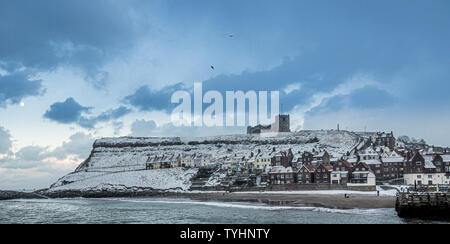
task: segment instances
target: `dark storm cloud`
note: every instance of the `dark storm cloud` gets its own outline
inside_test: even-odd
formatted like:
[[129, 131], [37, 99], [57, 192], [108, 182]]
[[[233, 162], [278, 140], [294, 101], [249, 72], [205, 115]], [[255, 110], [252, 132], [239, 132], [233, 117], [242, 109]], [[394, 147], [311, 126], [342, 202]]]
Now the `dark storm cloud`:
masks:
[[81, 117], [78, 123], [82, 127], [91, 129], [94, 128], [97, 123], [102, 122], [106, 122], [115, 120], [120, 118], [132, 112], [132, 110], [126, 107], [122, 106], [116, 109], [112, 109], [102, 113], [98, 116], [92, 117], [94, 118], [89, 118]]
[[58, 102], [51, 105], [49, 109], [45, 112], [44, 117], [51, 120], [64, 124], [68, 124], [78, 122], [82, 118], [82, 114], [88, 112], [92, 108], [82, 106], [72, 98], [68, 98], [63, 102]]
[[[450, 17], [447, 13], [449, 8], [449, 1], [435, 1], [431, 4], [420, 1], [367, 1], [363, 4], [348, 0], [338, 1], [285, 1], [275, 4], [269, 1], [257, 4], [253, 1], [201, 1], [190, 3], [175, 1], [165, 1], [167, 9], [168, 26], [179, 32], [190, 34], [200, 26], [210, 31], [197, 41], [209, 44], [209, 35], [214, 35], [215, 31], [231, 30], [235, 34], [232, 47], [227, 41], [217, 43], [231, 53], [236, 52], [233, 47], [247, 45], [246, 53], [250, 56], [254, 53], [290, 53], [281, 51], [285, 46], [299, 51], [294, 58], [286, 58], [278, 67], [258, 72], [251, 71], [230, 75], [221, 75], [221, 66], [213, 64], [218, 75], [204, 82], [204, 90], [218, 90], [222, 92], [229, 90], [280, 90], [292, 83], [302, 83], [301, 89], [288, 94], [280, 94], [280, 101], [286, 111], [296, 105], [307, 103], [314, 94], [329, 92], [356, 74], [368, 74], [376, 81], [385, 85], [395, 84], [393, 93], [404, 93], [401, 102], [406, 103], [432, 104], [437, 101], [441, 104], [449, 104], [447, 92], [450, 88], [450, 83], [446, 81], [450, 75], [449, 66]], [[145, 86], [130, 97], [130, 104], [138, 107], [142, 110], [167, 109], [169, 105], [167, 91], [151, 91]], [[385, 94], [374, 91], [373, 100], [384, 100]], [[373, 104], [351, 103], [358, 107], [373, 106]], [[199, 14], [194, 10], [202, 8], [206, 14]], [[405, 85], [398, 81], [399, 77], [405, 81]]]
[[81, 105], [72, 98], [68, 98], [63, 102], [58, 102], [51, 105], [49, 109], [45, 113], [43, 117], [62, 124], [70, 124], [74, 123], [84, 128], [93, 129], [97, 123], [102, 122], [106, 122], [115, 120], [120, 118], [130, 113], [132, 110], [128, 108], [123, 106], [113, 109], [106, 111], [97, 116], [90, 117], [86, 117], [85, 114], [90, 112], [91, 107], [85, 107]]
[[99, 0], [95, 1], [80, 0], [76, 1], [46, 0], [47, 1], [19, 0], [15, 1], [0, 1], [0, 8], [0, 60], [9, 71], [22, 66], [29, 68], [46, 71], [62, 65], [68, 65], [78, 68], [84, 72], [88, 80], [99, 86], [104, 80], [105, 74], [102, 74], [101, 68], [106, 59], [128, 48], [132, 43], [136, 26], [131, 19], [129, 12], [130, 7], [118, 1]]
[[41, 80], [37, 80], [29, 78], [28, 72], [16, 72], [12, 74], [7, 74], [3, 76], [0, 75], [0, 107], [5, 107], [9, 103], [14, 104], [18, 104], [24, 98], [29, 96], [33, 96], [40, 95], [44, 93]]
[[132, 94], [124, 98], [124, 102], [125, 102], [137, 108], [142, 111], [162, 110], [166, 110], [173, 106], [171, 103], [171, 97], [174, 92], [178, 90], [184, 90], [185, 86], [180, 83], [174, 85], [166, 87], [159, 91], [151, 90], [149, 86], [145, 85], [139, 88]]

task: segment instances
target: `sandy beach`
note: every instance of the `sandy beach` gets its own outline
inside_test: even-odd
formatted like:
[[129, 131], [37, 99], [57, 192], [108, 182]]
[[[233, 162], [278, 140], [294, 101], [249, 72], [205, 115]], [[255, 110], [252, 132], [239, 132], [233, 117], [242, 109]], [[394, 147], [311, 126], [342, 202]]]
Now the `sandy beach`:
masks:
[[259, 193], [217, 193], [178, 193], [174, 196], [188, 198], [193, 200], [212, 201], [235, 201], [256, 202], [260, 202], [272, 205], [304, 206], [309, 206], [330, 208], [345, 209], [359, 208], [360, 209], [390, 208], [394, 208], [396, 197], [394, 196], [382, 196], [358, 194], [349, 194], [347, 199], [343, 194], [293, 194]]

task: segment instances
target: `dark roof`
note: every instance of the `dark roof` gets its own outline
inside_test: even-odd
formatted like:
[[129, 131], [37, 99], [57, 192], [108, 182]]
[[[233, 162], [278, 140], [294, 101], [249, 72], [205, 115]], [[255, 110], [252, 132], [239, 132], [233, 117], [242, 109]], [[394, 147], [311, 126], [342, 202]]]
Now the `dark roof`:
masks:
[[314, 165], [310, 164], [303, 164], [303, 166], [298, 170], [301, 170], [304, 166], [308, 171], [313, 172], [317, 169], [316, 168]]
[[352, 166], [349, 162], [343, 159], [342, 159], [338, 161], [337, 162], [337, 163], [342, 162], [345, 167], [347, 167], [351, 168]]
[[319, 168], [321, 166], [327, 170], [330, 171], [334, 170], [333, 169], [333, 167], [329, 164], [325, 163], [321, 163], [323, 164], [319, 165]]

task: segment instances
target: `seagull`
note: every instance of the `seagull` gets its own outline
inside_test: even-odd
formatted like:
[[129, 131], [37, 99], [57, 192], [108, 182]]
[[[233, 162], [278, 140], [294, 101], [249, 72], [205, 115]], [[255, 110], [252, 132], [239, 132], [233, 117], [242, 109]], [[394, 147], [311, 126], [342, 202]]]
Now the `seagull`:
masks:
[[214, 70], [214, 66], [212, 65], [210, 66], [212, 70]]
[[233, 34], [229, 34], [228, 37], [233, 38], [235, 36]]

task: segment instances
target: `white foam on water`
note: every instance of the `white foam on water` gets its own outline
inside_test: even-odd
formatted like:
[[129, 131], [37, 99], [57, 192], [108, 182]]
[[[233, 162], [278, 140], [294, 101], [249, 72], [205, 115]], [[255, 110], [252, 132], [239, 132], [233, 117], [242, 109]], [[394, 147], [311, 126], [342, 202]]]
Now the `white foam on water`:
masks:
[[246, 209], [265, 210], [269, 211], [290, 210], [311, 211], [318, 212], [331, 213], [350, 214], [373, 215], [377, 215], [389, 213], [393, 210], [388, 208], [372, 209], [336, 209], [320, 207], [302, 206], [275, 206], [253, 205], [237, 203], [213, 202], [181, 200], [180, 201], [166, 200], [143, 200], [121, 199], [108, 199], [110, 200], [114, 200], [127, 202], [140, 203], [170, 204], [179, 204], [198, 205], [218, 207], [224, 208], [239, 208]]

